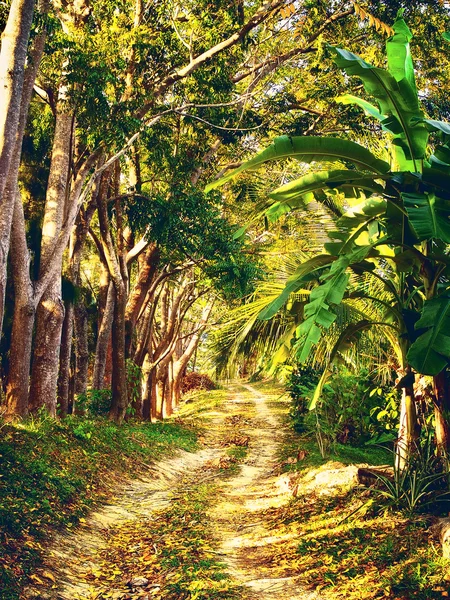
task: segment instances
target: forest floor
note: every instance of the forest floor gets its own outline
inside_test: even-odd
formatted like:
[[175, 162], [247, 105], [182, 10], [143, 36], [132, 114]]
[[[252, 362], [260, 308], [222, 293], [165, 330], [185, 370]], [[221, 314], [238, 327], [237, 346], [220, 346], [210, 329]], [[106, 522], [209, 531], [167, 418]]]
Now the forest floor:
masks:
[[[438, 544], [429, 543], [427, 518], [409, 519], [401, 515], [381, 512], [366, 493], [356, 490], [356, 464], [366, 456], [356, 450], [342, 449], [340, 460], [321, 460], [308, 441], [294, 436], [284, 422], [288, 406], [275, 386], [237, 384], [224, 390], [202, 394], [180, 410], [175, 422], [182, 427], [194, 420], [200, 428], [201, 450], [184, 452], [149, 466], [148, 473], [123, 484], [101, 509], [91, 513], [75, 528], [60, 532], [48, 547], [45, 559], [21, 597], [50, 599], [179, 600], [308, 600], [389, 598], [425, 600], [450, 596], [450, 563], [441, 559]], [[373, 462], [382, 462], [386, 455], [374, 452]]]

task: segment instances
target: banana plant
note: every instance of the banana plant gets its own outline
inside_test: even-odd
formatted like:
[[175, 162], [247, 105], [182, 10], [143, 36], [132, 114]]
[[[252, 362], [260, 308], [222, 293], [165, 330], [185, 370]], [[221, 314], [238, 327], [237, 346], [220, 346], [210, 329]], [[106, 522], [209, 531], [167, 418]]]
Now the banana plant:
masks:
[[[329, 47], [335, 62], [349, 77], [358, 77], [374, 103], [350, 94], [337, 98], [338, 103], [359, 105], [368, 117], [377, 121], [390, 149], [388, 160], [382, 159], [357, 142], [333, 137], [279, 137], [267, 148], [224, 177], [209, 184], [208, 189], [216, 188], [244, 171], [259, 169], [271, 161], [288, 158], [315, 165], [309, 173], [270, 192], [265, 208], [268, 219], [273, 221], [288, 212], [307, 205], [313, 199], [320, 200], [338, 193], [345, 195], [350, 212], [342, 218], [319, 264], [310, 262], [288, 281], [286, 288], [259, 316], [263, 319], [271, 319], [291, 294], [303, 286], [308, 277], [318, 275], [319, 285], [312, 290], [302, 320], [295, 333], [295, 344], [299, 360], [304, 362], [324, 331], [328, 330], [336, 317], [335, 307], [341, 303], [348, 287], [351, 269], [375, 269], [378, 257], [388, 256], [395, 264], [406, 260], [415, 284], [412, 294], [421, 299], [422, 317], [416, 319], [417, 334], [404, 343], [402, 337], [403, 359], [399, 367], [406, 374], [412, 369], [421, 374], [433, 375], [442, 389], [442, 374], [450, 359], [450, 338], [447, 334], [450, 315], [450, 296], [447, 291], [450, 259], [447, 252], [450, 236], [450, 124], [426, 118], [420, 106], [409, 45], [412, 36], [400, 10], [393, 26], [395, 34], [386, 42], [387, 68], [375, 67], [346, 49]], [[444, 438], [437, 441], [448, 449], [450, 439], [449, 428], [445, 415], [450, 406], [445, 390], [436, 389], [436, 418], [443, 426]], [[412, 385], [404, 386], [404, 401], [409, 407], [408, 423], [414, 423]], [[340, 162], [343, 168], [333, 167]], [[412, 440], [411, 430], [406, 436]], [[325, 165], [320, 171], [316, 165]], [[325, 168], [332, 162], [333, 168]]]

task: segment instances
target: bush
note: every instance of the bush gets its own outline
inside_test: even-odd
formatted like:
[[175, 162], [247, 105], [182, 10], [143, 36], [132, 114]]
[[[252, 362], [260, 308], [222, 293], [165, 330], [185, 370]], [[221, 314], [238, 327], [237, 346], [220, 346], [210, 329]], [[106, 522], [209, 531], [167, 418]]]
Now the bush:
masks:
[[92, 416], [103, 416], [108, 414], [111, 408], [112, 394], [111, 389], [104, 389], [98, 390], [92, 389], [83, 394], [79, 394], [76, 400], [76, 409], [78, 413], [86, 413]]
[[298, 433], [307, 432], [318, 434], [325, 446], [335, 442], [343, 444], [359, 445], [371, 439], [377, 443], [391, 441], [396, 438], [394, 432], [398, 419], [398, 393], [395, 389], [377, 387], [365, 370], [355, 374], [343, 368], [335, 371], [323, 388], [321, 397], [314, 411], [310, 412], [307, 407], [321, 375], [310, 367], [294, 369], [288, 381], [288, 390], [292, 399], [291, 415], [294, 428]]
[[193, 390], [212, 390], [217, 389], [217, 386], [211, 379], [208, 375], [198, 373], [194, 372], [188, 372], [184, 377], [182, 381], [181, 390], [183, 394], [185, 394]]
[[308, 405], [312, 394], [320, 378], [320, 373], [309, 367], [304, 367], [293, 370], [288, 379], [287, 384], [287, 388], [292, 400], [292, 405], [290, 413], [293, 423], [294, 430], [298, 433], [302, 433], [306, 431], [305, 419], [308, 414]]

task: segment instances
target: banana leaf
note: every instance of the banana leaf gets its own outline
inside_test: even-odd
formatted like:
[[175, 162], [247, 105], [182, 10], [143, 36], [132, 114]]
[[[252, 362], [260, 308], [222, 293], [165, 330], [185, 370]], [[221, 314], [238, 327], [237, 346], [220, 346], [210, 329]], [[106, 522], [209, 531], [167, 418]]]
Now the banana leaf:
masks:
[[299, 136], [295, 137], [281, 136], [276, 138], [270, 146], [242, 165], [217, 181], [212, 182], [205, 187], [206, 192], [219, 187], [239, 174], [244, 171], [260, 169], [266, 162], [286, 158], [295, 159], [302, 163], [323, 162], [336, 162], [351, 163], [361, 170], [380, 174], [387, 173], [390, 169], [389, 164], [373, 155], [370, 151], [355, 142], [331, 137], [317, 137]]
[[331, 265], [329, 272], [321, 275], [320, 279], [323, 283], [311, 291], [309, 301], [304, 310], [304, 320], [297, 329], [296, 334], [299, 341], [296, 346], [299, 363], [306, 361], [312, 348], [319, 340], [323, 329], [328, 329], [336, 318], [336, 314], [331, 310], [331, 305], [339, 305], [345, 294], [349, 279], [349, 275], [345, 271], [353, 264], [361, 263], [374, 249], [378, 245], [383, 244], [386, 240], [382, 238], [373, 243], [362, 246], [357, 246], [352, 242], [358, 235], [354, 234], [346, 243], [341, 250], [342, 254]]
[[400, 11], [393, 25], [395, 34], [391, 38], [387, 40], [386, 48], [388, 63], [388, 70], [394, 77], [398, 81], [406, 79], [417, 96], [417, 91], [415, 79], [414, 67], [410, 52], [409, 43], [413, 37], [411, 31], [402, 17], [402, 13]]
[[411, 346], [407, 355], [407, 358], [411, 366], [419, 373], [425, 375], [436, 375], [442, 371], [448, 364], [450, 357], [450, 294], [447, 293], [427, 301], [424, 304], [421, 317], [415, 324], [416, 329], [427, 329], [424, 333], [419, 336]]
[[[405, 34], [393, 37], [389, 52], [391, 56], [390, 64], [395, 74], [373, 66], [351, 52], [332, 46], [336, 64], [350, 76], [358, 76], [363, 82], [366, 92], [375, 98], [379, 105], [379, 112], [390, 119], [382, 121], [384, 127], [392, 131], [398, 131], [399, 124], [402, 132], [393, 142], [400, 146], [405, 154], [406, 159], [422, 159], [425, 155], [428, 138], [428, 131], [424, 124], [417, 121], [423, 118], [423, 113], [420, 109], [416, 88], [411, 82], [411, 74], [407, 56], [409, 52], [409, 45]], [[400, 56], [397, 60], [393, 58], [396, 53]], [[401, 74], [403, 69], [404, 77], [397, 79]], [[419, 170], [418, 166], [415, 170]]]
[[313, 192], [318, 190], [339, 189], [348, 186], [354, 189], [360, 189], [373, 193], [383, 194], [384, 188], [374, 180], [377, 177], [368, 177], [366, 173], [357, 171], [343, 170], [332, 170], [309, 173], [300, 178], [282, 186], [270, 193], [270, 198], [279, 201], [287, 202], [297, 198], [309, 192]]
[[417, 193], [405, 193], [401, 194], [405, 208], [408, 214], [409, 220], [415, 231], [419, 240], [440, 239], [447, 243], [450, 243], [450, 200], [443, 199], [431, 192]]

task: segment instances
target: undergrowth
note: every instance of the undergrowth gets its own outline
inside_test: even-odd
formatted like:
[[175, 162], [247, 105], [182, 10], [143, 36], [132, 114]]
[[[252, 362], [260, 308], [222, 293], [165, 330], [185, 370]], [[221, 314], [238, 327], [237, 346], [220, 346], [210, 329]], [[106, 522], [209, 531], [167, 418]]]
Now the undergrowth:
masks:
[[177, 448], [192, 451], [196, 449], [196, 432], [177, 423], [138, 424], [128, 423], [118, 426], [105, 419], [90, 420], [78, 417], [69, 417], [59, 422], [43, 416], [37, 419], [28, 419], [16, 425], [3, 425], [0, 429], [0, 576], [2, 600], [13, 600], [19, 597], [19, 590], [29, 574], [40, 561], [45, 540], [53, 527], [73, 527], [95, 502], [105, 501], [119, 479], [125, 474], [134, 474], [148, 467], [148, 463]]
[[[326, 490], [328, 483], [311, 491], [302, 485], [315, 474], [329, 469], [331, 481], [337, 468], [343, 465], [363, 463], [371, 465], [392, 464], [392, 453], [382, 448], [363, 446], [359, 448], [336, 443], [331, 446], [329, 455], [325, 460], [320, 454], [315, 438], [310, 435], [300, 435], [287, 428], [285, 440], [279, 454], [283, 470], [297, 472], [298, 482], [297, 496], [287, 505], [269, 509], [264, 515], [268, 526], [295, 541], [272, 545], [260, 560], [270, 568], [278, 568], [278, 577], [297, 576], [299, 585], [316, 592], [328, 600], [367, 600], [383, 598], [394, 600], [432, 600], [450, 597], [450, 561], [442, 557], [440, 541], [430, 536], [429, 528], [434, 519], [428, 514], [413, 516], [397, 510], [386, 500], [352, 484], [349, 488]], [[272, 406], [282, 416], [288, 413], [288, 398]]]

